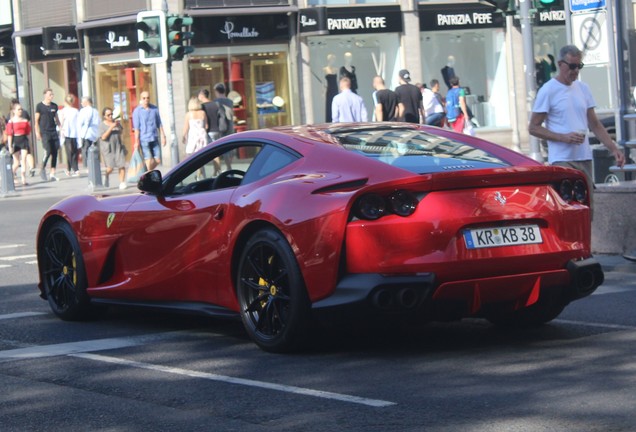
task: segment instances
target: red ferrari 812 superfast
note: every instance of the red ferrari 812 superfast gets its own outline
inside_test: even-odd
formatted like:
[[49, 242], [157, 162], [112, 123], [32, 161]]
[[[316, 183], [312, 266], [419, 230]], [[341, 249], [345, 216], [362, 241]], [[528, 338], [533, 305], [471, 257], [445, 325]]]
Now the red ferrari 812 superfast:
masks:
[[186, 159], [162, 176], [160, 171], [147, 172], [139, 179], [139, 193], [115, 196], [74, 196], [57, 203], [45, 213], [38, 230], [37, 245], [41, 297], [47, 299], [54, 313], [64, 320], [88, 319], [109, 305], [133, 305], [241, 318], [248, 335], [265, 351], [282, 352], [299, 348], [306, 341], [309, 324], [322, 311], [331, 316], [413, 321], [481, 317], [502, 326], [535, 326], [555, 319], [570, 301], [589, 295], [603, 282], [603, 271], [591, 254], [591, 222], [588, 185], [579, 171], [544, 165], [504, 147], [444, 129], [399, 123], [370, 123], [280, 127], [239, 133], [220, 139]]

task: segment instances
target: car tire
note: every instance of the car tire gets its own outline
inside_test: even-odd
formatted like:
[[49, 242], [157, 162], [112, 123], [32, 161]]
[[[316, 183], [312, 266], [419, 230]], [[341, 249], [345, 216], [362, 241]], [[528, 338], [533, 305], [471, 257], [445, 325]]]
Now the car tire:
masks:
[[560, 290], [559, 292], [551, 293], [543, 292], [537, 302], [531, 306], [513, 311], [499, 312], [490, 313], [486, 318], [492, 323], [498, 326], [504, 327], [525, 328], [538, 327], [556, 318], [564, 309], [566, 305], [560, 297]]
[[57, 222], [48, 229], [43, 238], [39, 253], [41, 279], [44, 293], [53, 312], [61, 319], [71, 321], [83, 320], [90, 317], [92, 309], [89, 297], [86, 292], [87, 282], [83, 257], [75, 234], [67, 222]]
[[262, 349], [269, 352], [288, 352], [298, 350], [306, 338], [309, 322], [310, 304], [302, 276], [292, 249], [282, 234], [275, 229], [264, 229], [257, 232], [250, 238], [241, 254], [237, 274], [237, 294], [239, 302], [241, 319], [250, 338]]

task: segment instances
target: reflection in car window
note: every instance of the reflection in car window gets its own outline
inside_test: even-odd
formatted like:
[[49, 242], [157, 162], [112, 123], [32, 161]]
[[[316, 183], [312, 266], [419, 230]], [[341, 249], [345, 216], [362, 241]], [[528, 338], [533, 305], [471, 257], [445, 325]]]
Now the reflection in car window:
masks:
[[272, 145], [269, 145], [264, 147], [256, 161], [252, 165], [243, 182], [247, 183], [255, 181], [265, 177], [283, 168], [299, 158], [298, 155]]
[[508, 163], [485, 151], [465, 143], [414, 129], [375, 129], [363, 129], [335, 132], [331, 135], [337, 138], [344, 148], [363, 154], [368, 157], [420, 174], [443, 171], [486, 168], [502, 166], [508, 166]]
[[209, 191], [231, 187], [235, 187], [241, 184], [247, 172], [261, 150], [261, 145], [247, 144], [228, 148], [221, 152], [210, 149], [206, 150], [206, 157], [200, 157], [194, 156], [193, 163], [189, 164], [186, 172], [180, 173], [177, 183], [174, 187], [174, 193], [179, 195]]

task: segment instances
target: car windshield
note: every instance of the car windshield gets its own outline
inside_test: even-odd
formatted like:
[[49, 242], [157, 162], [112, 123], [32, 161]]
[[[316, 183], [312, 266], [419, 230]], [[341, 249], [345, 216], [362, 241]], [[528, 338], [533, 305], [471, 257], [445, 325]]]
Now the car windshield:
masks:
[[388, 164], [420, 174], [447, 171], [489, 168], [509, 166], [507, 162], [483, 150], [468, 144], [418, 130], [410, 129], [380, 129], [365, 129], [332, 131], [331, 135], [338, 139], [345, 149], [356, 152]]

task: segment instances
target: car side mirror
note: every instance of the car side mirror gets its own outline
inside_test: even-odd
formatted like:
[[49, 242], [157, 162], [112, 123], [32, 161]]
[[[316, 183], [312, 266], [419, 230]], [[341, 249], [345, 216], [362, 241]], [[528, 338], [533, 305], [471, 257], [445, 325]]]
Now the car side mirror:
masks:
[[153, 170], [143, 174], [140, 178], [137, 185], [138, 189], [143, 192], [146, 192], [153, 195], [160, 195], [162, 188], [162, 173], [158, 170]]

